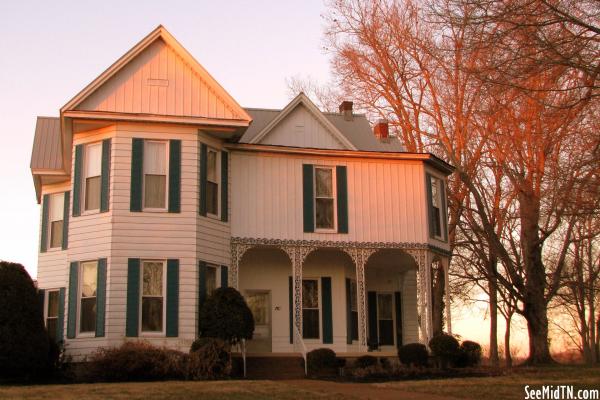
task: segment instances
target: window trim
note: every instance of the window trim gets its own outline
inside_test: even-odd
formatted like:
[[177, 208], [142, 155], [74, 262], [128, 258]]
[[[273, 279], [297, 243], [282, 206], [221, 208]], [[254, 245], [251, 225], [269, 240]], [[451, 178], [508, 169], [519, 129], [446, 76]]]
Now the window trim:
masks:
[[[49, 202], [47, 234], [47, 251], [51, 251], [62, 250], [64, 234], [64, 211], [65, 191], [61, 192], [48, 193], [49, 197]], [[63, 223], [60, 240], [60, 244], [57, 246], [52, 246], [52, 223], [62, 221]], [[52, 218], [52, 209], [55, 202], [53, 200], [57, 195], [62, 195], [63, 200], [60, 209], [61, 219], [53, 221]]]
[[[221, 152], [215, 148], [207, 145], [207, 149], [206, 172], [206, 183], [210, 182], [216, 184], [217, 200], [216, 209], [217, 207], [217, 213], [215, 214], [208, 211], [208, 192], [206, 198], [206, 216], [213, 219], [219, 219], [220, 221], [222, 211], [220, 206], [221, 202], [221, 162]], [[215, 153], [215, 168], [216, 176], [215, 178], [216, 182], [210, 181], [208, 177], [208, 155], [211, 151]], [[206, 192], [207, 187], [204, 188]]]
[[161, 143], [165, 144], [165, 164], [166, 168], [165, 173], [165, 208], [151, 207], [146, 207], [145, 203], [146, 201], [145, 197], [146, 179], [145, 164], [142, 160], [142, 183], [141, 187], [142, 203], [142, 212], [168, 212], [169, 208], [169, 189], [170, 183], [169, 179], [170, 169], [170, 140], [154, 139], [143, 139], [144, 151], [143, 149], [145, 155], [146, 143], [151, 142]]
[[92, 177], [100, 177], [100, 182], [102, 178], [102, 140], [87, 143], [83, 143], [82, 167], [81, 182], [81, 193], [82, 201], [80, 205], [81, 209], [81, 215], [95, 214], [100, 212], [101, 204], [101, 198], [102, 188], [100, 187], [98, 202], [98, 208], [94, 209], [86, 210], [86, 202], [87, 198], [86, 193], [86, 179], [88, 178], [87, 173], [88, 168], [87, 164], [87, 160], [89, 156], [89, 147], [97, 145], [100, 147], [100, 175], [95, 175]]
[[[337, 233], [337, 227], [338, 223], [337, 218], [337, 182], [336, 167], [328, 165], [313, 165], [313, 207], [314, 233]], [[316, 184], [317, 174], [316, 169], [327, 169], [331, 170], [332, 184], [332, 197], [331, 197], [333, 204], [333, 226], [330, 228], [319, 228], [317, 221], [317, 191]], [[321, 198], [326, 198], [324, 197], [318, 197]]]
[[94, 297], [96, 300], [96, 319], [97, 317], [97, 295], [98, 283], [97, 276], [99, 264], [97, 259], [93, 260], [88, 260], [82, 261], [78, 263], [78, 281], [77, 300], [78, 298], [77, 307], [77, 323], [76, 336], [82, 338], [95, 337], [96, 329], [92, 331], [81, 332], [81, 316], [82, 308], [81, 304], [82, 298], [83, 266], [84, 264], [91, 263], [95, 263], [96, 267], [96, 296]]
[[[44, 325], [48, 331], [48, 327], [47, 322], [49, 318], [57, 319], [56, 320], [58, 325], [58, 321], [60, 312], [60, 288], [52, 288], [48, 289], [44, 289], [45, 293], [44, 294]], [[49, 300], [50, 292], [54, 292], [58, 293], [58, 308], [56, 317], [48, 317]]]
[[[139, 329], [138, 336], [151, 337], [161, 337], [166, 335], [166, 309], [167, 269], [167, 259], [140, 259], [139, 305], [139, 317], [138, 323]], [[142, 322], [143, 316], [143, 281], [144, 263], [162, 263], [163, 268], [162, 295], [163, 302], [162, 303], [162, 331], [144, 331]], [[157, 297], [155, 296], [147, 296], [150, 297]]]
[[[309, 280], [316, 281], [317, 283], [318, 320], [319, 330], [318, 328], [319, 338], [304, 338], [303, 335], [304, 318], [302, 314], [302, 338], [305, 342], [310, 343], [322, 343], [323, 338], [323, 334], [322, 329], [323, 329], [322, 316], [322, 303], [321, 294], [322, 296], [321, 277], [312, 277], [310, 276], [306, 277], [302, 276], [302, 282]], [[304, 307], [302, 303], [302, 313], [303, 315]], [[302, 294], [304, 297], [304, 292], [302, 289]], [[309, 308], [310, 310], [314, 310], [314, 308]]]

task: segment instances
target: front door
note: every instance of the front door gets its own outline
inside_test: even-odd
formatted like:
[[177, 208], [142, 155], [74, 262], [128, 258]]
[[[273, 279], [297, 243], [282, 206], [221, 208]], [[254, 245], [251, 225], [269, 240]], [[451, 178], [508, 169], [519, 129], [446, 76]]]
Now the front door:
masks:
[[246, 301], [254, 317], [255, 328], [252, 340], [248, 341], [247, 346], [247, 352], [272, 352], [271, 329], [271, 320], [270, 291], [263, 291], [253, 290], [246, 292]]

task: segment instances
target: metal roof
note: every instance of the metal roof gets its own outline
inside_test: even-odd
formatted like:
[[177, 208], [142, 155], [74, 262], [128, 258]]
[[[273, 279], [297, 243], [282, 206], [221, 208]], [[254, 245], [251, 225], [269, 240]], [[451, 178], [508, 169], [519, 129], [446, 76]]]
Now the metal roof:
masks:
[[60, 119], [57, 117], [39, 117], [38, 115], [37, 119], [33, 146], [30, 166], [32, 170], [36, 170], [40, 169], [47, 170], [62, 170], [62, 156]]
[[[388, 141], [384, 142], [375, 137], [369, 122], [363, 114], [354, 114], [352, 122], [344, 119], [343, 115], [335, 113], [322, 113], [359, 151], [396, 152], [401, 152], [405, 151], [398, 139], [394, 137], [390, 137]], [[282, 110], [272, 109], [244, 108], [252, 116], [253, 121], [239, 141], [241, 143], [250, 143], [252, 139], [264, 129]]]

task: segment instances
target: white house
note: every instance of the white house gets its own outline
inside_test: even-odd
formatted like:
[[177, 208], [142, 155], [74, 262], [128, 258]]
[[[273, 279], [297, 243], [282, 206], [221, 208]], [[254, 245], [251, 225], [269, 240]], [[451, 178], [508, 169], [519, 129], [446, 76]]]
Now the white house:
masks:
[[389, 137], [387, 123], [381, 122], [372, 128], [364, 115], [352, 113], [352, 102], [343, 102], [338, 113], [323, 113], [302, 93], [281, 110], [242, 108], [164, 28], [160, 25], [61, 108], [59, 118], [38, 117], [30, 166], [41, 211], [38, 283], [44, 294], [45, 321], [50, 332], [65, 343], [68, 354], [80, 358], [100, 347], [120, 345], [124, 340], [139, 339], [187, 351], [197, 334], [198, 308], [216, 287], [228, 285], [238, 288], [255, 314], [256, 330], [248, 350], [257, 353], [296, 353], [305, 348], [329, 347], [340, 353], [358, 353], [370, 350], [391, 351], [400, 344], [427, 340], [432, 334], [432, 264], [447, 269], [448, 255], [445, 181], [453, 168], [431, 154], [404, 152], [396, 137]]

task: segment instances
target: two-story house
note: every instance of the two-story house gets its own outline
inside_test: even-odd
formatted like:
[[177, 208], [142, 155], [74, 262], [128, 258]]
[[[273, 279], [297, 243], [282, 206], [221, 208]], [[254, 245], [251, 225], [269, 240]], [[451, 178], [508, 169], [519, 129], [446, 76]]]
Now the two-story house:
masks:
[[242, 108], [164, 28], [160, 25], [61, 108], [59, 118], [38, 117], [31, 163], [37, 198], [41, 206], [38, 282], [44, 294], [45, 324], [57, 340], [64, 340], [68, 354], [81, 358], [100, 347], [115, 346], [133, 338], [186, 351], [197, 335], [198, 309], [216, 287], [230, 285], [241, 291], [254, 313], [256, 329], [248, 351], [259, 353], [298, 352], [300, 348], [329, 347], [340, 353], [366, 352], [369, 348], [391, 351], [403, 343], [426, 341], [432, 336], [432, 264], [447, 268], [449, 253], [446, 222], [446, 178], [453, 168], [431, 154], [405, 152], [397, 139], [389, 136], [387, 122], [381, 121], [372, 128], [364, 115], [353, 113], [351, 102], [342, 102], [339, 113], [323, 113], [302, 93], [281, 110]]

